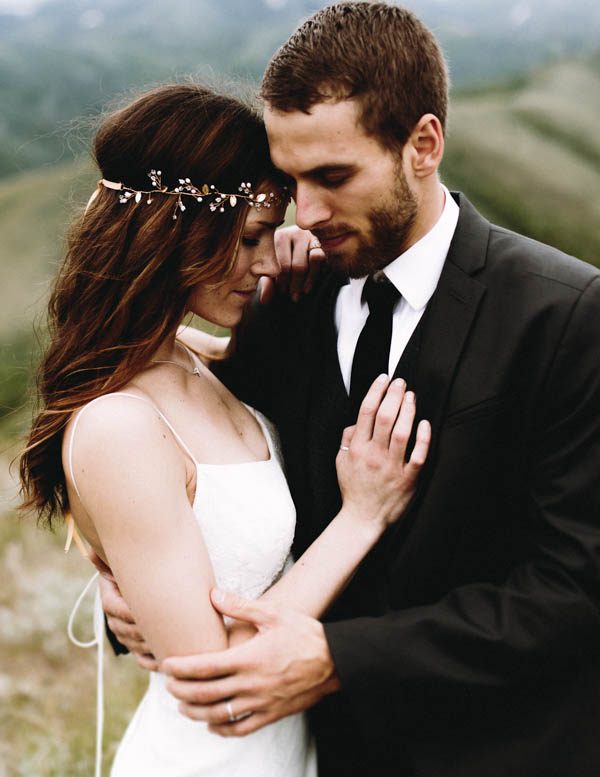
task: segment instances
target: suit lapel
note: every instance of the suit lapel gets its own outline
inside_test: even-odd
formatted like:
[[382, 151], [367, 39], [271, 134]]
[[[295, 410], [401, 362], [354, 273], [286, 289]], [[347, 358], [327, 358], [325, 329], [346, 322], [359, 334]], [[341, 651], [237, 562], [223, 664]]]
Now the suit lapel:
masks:
[[427, 463], [419, 479], [416, 495], [408, 514], [392, 528], [393, 548], [410, 530], [421, 498], [434, 471], [439, 434], [453, 382], [471, 331], [476, 322], [476, 316], [487, 287], [474, 276], [484, 266], [490, 226], [461, 194], [459, 201], [460, 209], [459, 222], [436, 290], [429, 304], [422, 336], [414, 387], [417, 397], [418, 418], [430, 420], [432, 427], [432, 438]]
[[429, 305], [426, 324], [423, 332], [420, 357], [417, 372], [416, 388], [418, 392], [419, 417], [430, 419], [433, 429], [433, 454], [438, 430], [445, 411], [449, 394], [458, 365], [486, 288], [474, 275], [484, 266], [490, 225], [475, 210], [465, 198], [460, 197], [460, 217], [438, 285]]
[[[416, 381], [420, 417], [430, 420], [434, 432], [432, 442], [434, 447], [438, 437], [437, 433], [444, 415], [449, 394], [458, 365], [481, 300], [485, 292], [485, 286], [467, 275], [453, 263], [447, 263], [442, 274], [438, 287], [431, 301], [431, 307], [424, 331]], [[429, 455], [433, 458], [435, 446]]]

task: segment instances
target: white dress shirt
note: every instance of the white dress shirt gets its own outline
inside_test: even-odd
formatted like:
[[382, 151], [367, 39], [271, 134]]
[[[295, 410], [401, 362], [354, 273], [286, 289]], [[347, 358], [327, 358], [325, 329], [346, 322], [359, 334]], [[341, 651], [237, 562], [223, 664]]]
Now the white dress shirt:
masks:
[[[401, 295], [394, 308], [389, 363], [389, 375], [393, 374], [405, 348], [420, 320], [437, 286], [459, 216], [459, 207], [443, 185], [445, 197], [444, 209], [438, 221], [432, 229], [417, 242], [382, 270]], [[341, 372], [346, 388], [349, 393], [353, 357], [359, 336], [368, 316], [368, 304], [361, 299], [366, 277], [354, 279], [340, 289], [335, 308], [335, 324], [337, 332], [337, 348]]]

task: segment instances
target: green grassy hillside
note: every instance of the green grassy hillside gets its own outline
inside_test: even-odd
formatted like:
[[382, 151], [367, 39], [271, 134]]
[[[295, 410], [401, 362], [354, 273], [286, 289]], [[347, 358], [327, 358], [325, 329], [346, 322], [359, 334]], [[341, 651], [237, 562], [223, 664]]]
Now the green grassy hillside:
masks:
[[600, 265], [600, 136], [596, 130], [600, 121], [600, 58], [588, 61], [560, 63], [539, 71], [526, 80], [491, 92], [458, 96], [453, 102], [447, 151], [443, 168], [444, 178], [450, 185], [463, 190], [493, 221], [559, 247], [593, 264]]
[[0, 184], [0, 265], [2, 269], [2, 304], [0, 308], [0, 437], [11, 437], [21, 429], [22, 414], [16, 411], [28, 404], [27, 388], [37, 354], [37, 343], [33, 328], [36, 323], [43, 332], [43, 312], [49, 287], [62, 251], [64, 234], [74, 207], [84, 205], [95, 184], [95, 177], [88, 162], [72, 162], [60, 167], [44, 168], [3, 180]]
[[[56, 536], [36, 530], [32, 520], [19, 525], [11, 511], [15, 487], [4, 464], [18, 451], [14, 439], [28, 425], [28, 385], [37, 353], [33, 322], [37, 318], [43, 332], [43, 311], [49, 285], [62, 251], [62, 238], [73, 208], [83, 206], [95, 186], [96, 175], [88, 162], [77, 161], [0, 180], [0, 262], [2, 269], [0, 330], [0, 579], [6, 581], [0, 592], [0, 666], [9, 668], [0, 673], [0, 717], [5, 735], [0, 745], [0, 774], [73, 777], [93, 773], [94, 735], [94, 658], [67, 643], [64, 630], [69, 610], [91, 568], [74, 550], [66, 559], [61, 556], [64, 528]], [[600, 265], [600, 137], [596, 131], [600, 118], [600, 78], [597, 63], [570, 62], [553, 66], [517, 83], [488, 92], [458, 95], [454, 101], [443, 178], [452, 187], [460, 188], [495, 222], [553, 244]], [[130, 660], [106, 656], [106, 707], [105, 756], [109, 762], [147, 679]], [[89, 607], [76, 630], [83, 636], [89, 632]]]
[[[456, 95], [451, 114], [447, 152], [442, 172], [447, 185], [464, 191], [483, 212], [497, 223], [552, 244], [591, 263], [600, 264], [600, 135], [594, 130], [600, 123], [600, 59], [562, 63], [540, 70], [528, 79], [487, 92]], [[33, 321], [43, 309], [49, 284], [62, 250], [62, 236], [73, 208], [82, 206], [95, 186], [95, 176], [89, 163], [81, 161], [25, 173], [0, 181], [0, 260], [3, 271], [3, 303], [0, 307], [0, 328], [2, 348], [0, 367], [0, 435], [16, 431], [19, 426], [11, 410], [25, 403], [25, 391], [32, 361]]]

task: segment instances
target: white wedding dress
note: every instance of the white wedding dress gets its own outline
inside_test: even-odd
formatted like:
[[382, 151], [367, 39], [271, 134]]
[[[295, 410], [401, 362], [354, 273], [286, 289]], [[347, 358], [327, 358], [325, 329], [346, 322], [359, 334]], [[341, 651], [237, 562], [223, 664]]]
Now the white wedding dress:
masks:
[[[287, 717], [244, 737], [223, 738], [210, 732], [206, 724], [190, 720], [179, 713], [177, 700], [166, 691], [164, 674], [151, 673], [148, 689], [133, 717], [119, 746], [111, 771], [112, 777], [317, 777], [315, 748], [308, 731], [306, 717], [300, 714]], [[270, 456], [269, 460], [235, 464], [215, 465], [196, 463], [197, 483], [193, 509], [205, 541], [219, 588], [250, 598], [257, 598], [279, 577], [290, 558], [290, 551], [295, 525], [295, 510], [284, 475], [275, 432], [268, 421], [256, 411], [252, 411], [260, 424], [268, 444]], [[165, 417], [161, 415], [184, 451], [195, 461], [188, 448]], [[71, 438], [71, 446], [75, 432], [76, 419]], [[136, 395], [130, 394], [135, 399], [147, 401]]]

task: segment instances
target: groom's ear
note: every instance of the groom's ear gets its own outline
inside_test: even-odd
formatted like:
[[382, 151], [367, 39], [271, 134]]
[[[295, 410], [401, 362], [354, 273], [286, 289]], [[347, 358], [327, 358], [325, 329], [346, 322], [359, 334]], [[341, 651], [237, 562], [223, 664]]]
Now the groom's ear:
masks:
[[438, 118], [433, 114], [424, 114], [417, 123], [405, 145], [404, 154], [411, 168], [411, 171], [415, 178], [423, 179], [436, 174], [442, 160], [445, 145], [443, 128]]

